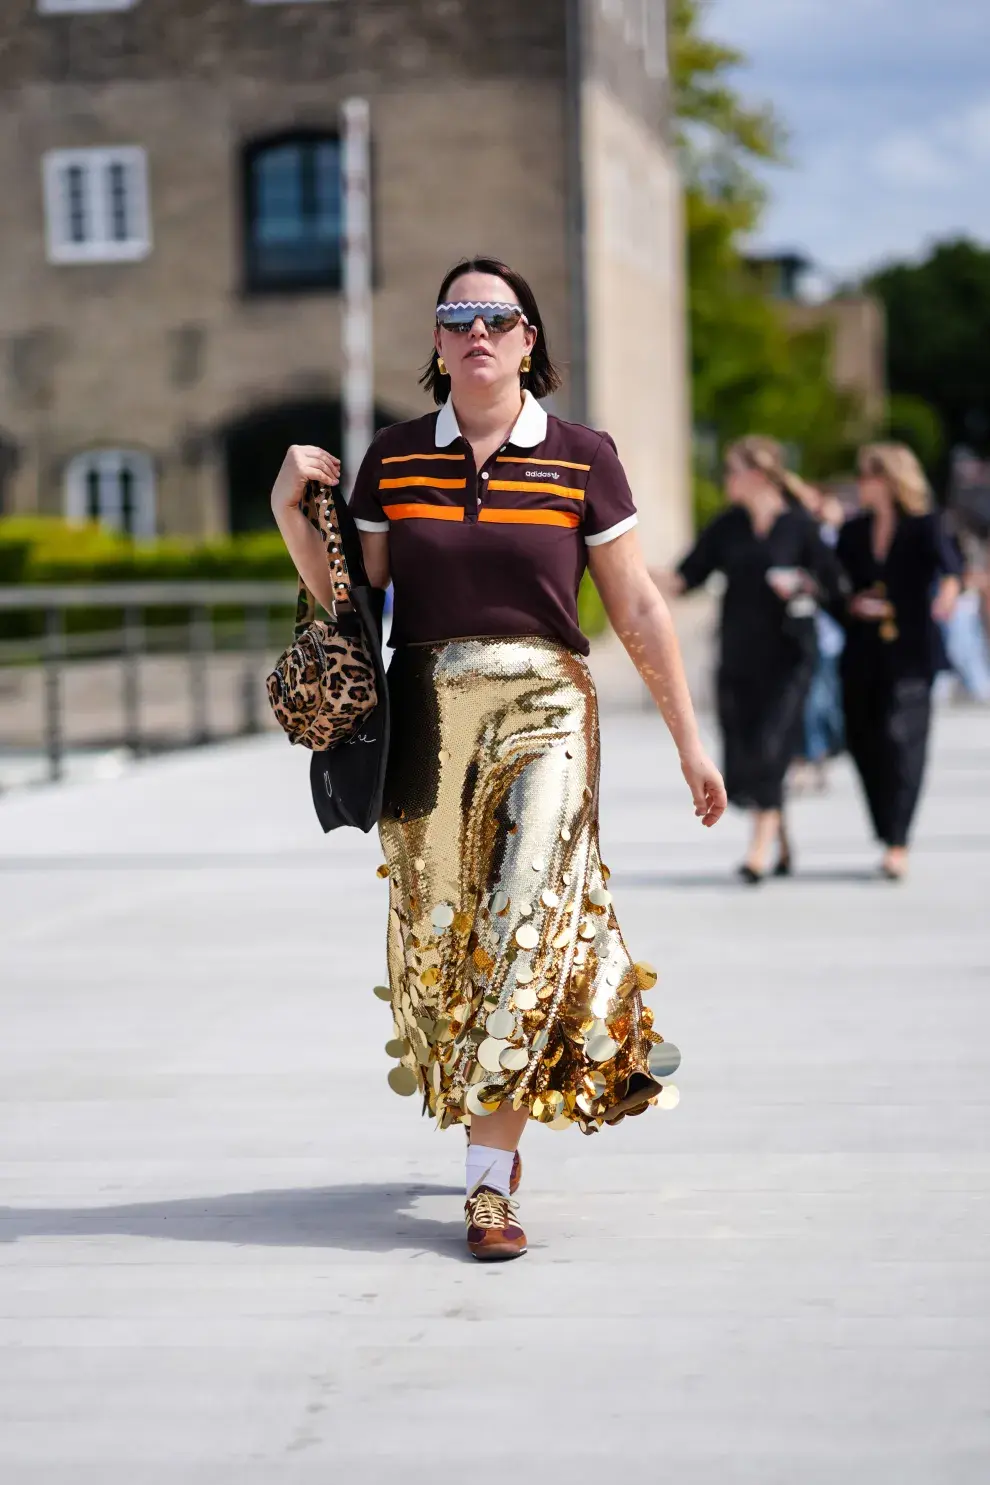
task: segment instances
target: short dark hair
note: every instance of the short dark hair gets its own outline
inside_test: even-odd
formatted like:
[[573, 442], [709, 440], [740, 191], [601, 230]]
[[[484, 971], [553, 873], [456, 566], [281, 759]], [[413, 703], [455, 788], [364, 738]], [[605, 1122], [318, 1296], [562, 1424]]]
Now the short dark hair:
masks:
[[[452, 283], [464, 274], [475, 272], [499, 277], [511, 287], [530, 325], [537, 330], [537, 338], [531, 353], [532, 368], [521, 376], [521, 386], [538, 398], [546, 397], [561, 386], [561, 378], [551, 358], [546, 333], [534, 293], [526, 278], [499, 260], [482, 255], [457, 262], [445, 275], [437, 295], [437, 304], [445, 302]], [[419, 380], [440, 406], [450, 394], [450, 377], [439, 372], [437, 354], [435, 348]]]

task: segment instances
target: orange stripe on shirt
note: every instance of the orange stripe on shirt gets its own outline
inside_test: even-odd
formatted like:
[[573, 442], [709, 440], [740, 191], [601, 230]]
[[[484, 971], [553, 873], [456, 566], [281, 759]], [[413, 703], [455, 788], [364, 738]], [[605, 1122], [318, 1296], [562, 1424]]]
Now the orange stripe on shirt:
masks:
[[422, 460], [430, 460], [460, 462], [464, 462], [466, 456], [462, 454], [444, 454], [431, 452], [421, 454], [417, 453], [400, 456], [391, 456], [385, 457], [381, 460], [381, 464], [390, 464]]
[[551, 482], [499, 480], [491, 479], [488, 488], [493, 491], [518, 492], [529, 491], [556, 495], [566, 498], [584, 501], [586, 491], [575, 487], [559, 486]]
[[419, 503], [409, 503], [383, 506], [383, 512], [390, 521], [417, 518], [462, 522], [464, 518], [463, 508], [459, 506], [448, 506]]
[[543, 467], [557, 467], [577, 470], [586, 472], [590, 472], [591, 466], [587, 464], [577, 463], [563, 460], [530, 458], [526, 458], [515, 456], [500, 456], [496, 462], [500, 464], [506, 463], [523, 464], [533, 464]]
[[505, 509], [487, 507], [480, 509], [478, 518], [480, 522], [508, 524], [544, 525], [571, 528], [580, 526], [580, 517], [574, 514], [549, 510], [535, 510]]
[[397, 489], [419, 487], [429, 487], [437, 489], [457, 489], [462, 490], [466, 488], [466, 479], [438, 479], [431, 476], [422, 475], [413, 475], [400, 478], [379, 480], [378, 490]]

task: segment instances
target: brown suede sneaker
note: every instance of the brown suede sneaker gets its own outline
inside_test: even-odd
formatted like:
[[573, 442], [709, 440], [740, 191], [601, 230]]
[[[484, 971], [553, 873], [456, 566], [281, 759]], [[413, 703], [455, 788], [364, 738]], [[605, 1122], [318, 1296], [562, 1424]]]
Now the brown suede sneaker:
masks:
[[527, 1251], [527, 1236], [514, 1220], [516, 1205], [491, 1187], [482, 1185], [475, 1188], [465, 1202], [465, 1214], [468, 1252], [479, 1261], [502, 1261], [517, 1258]]

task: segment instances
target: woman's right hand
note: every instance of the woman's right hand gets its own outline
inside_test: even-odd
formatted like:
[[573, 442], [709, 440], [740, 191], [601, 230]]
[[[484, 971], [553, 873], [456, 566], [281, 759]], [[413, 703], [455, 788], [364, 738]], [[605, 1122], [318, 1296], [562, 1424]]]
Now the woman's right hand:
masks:
[[299, 505], [308, 482], [313, 481], [325, 485], [336, 486], [340, 481], [340, 460], [317, 446], [293, 445], [288, 450], [271, 493], [271, 506], [276, 518]]

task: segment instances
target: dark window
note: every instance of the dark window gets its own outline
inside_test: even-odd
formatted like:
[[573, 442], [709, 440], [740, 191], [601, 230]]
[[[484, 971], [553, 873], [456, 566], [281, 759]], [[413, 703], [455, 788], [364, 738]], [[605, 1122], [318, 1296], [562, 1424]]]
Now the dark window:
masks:
[[134, 536], [135, 520], [135, 507], [134, 474], [129, 464], [123, 463], [119, 472], [121, 529], [129, 536]]
[[86, 512], [89, 519], [96, 522], [100, 519], [102, 507], [100, 471], [95, 465], [86, 471]]
[[73, 165], [68, 167], [65, 175], [69, 226], [69, 238], [72, 243], [84, 243], [87, 238], [86, 203], [85, 198], [85, 173], [81, 165]]
[[341, 150], [338, 138], [313, 136], [280, 140], [252, 148], [247, 157], [246, 224], [247, 236], [246, 251], [248, 288], [255, 290], [319, 287], [339, 288], [341, 274], [342, 220]]
[[109, 174], [112, 238], [118, 242], [127, 241], [130, 235], [128, 220], [127, 182], [125, 165], [120, 162], [112, 162], [109, 167]]

